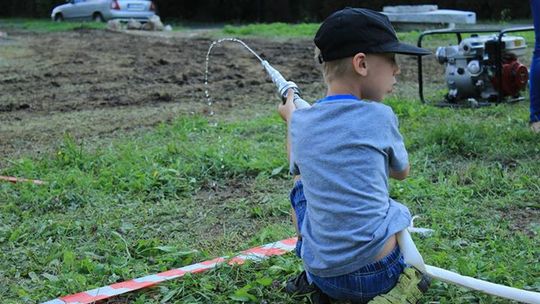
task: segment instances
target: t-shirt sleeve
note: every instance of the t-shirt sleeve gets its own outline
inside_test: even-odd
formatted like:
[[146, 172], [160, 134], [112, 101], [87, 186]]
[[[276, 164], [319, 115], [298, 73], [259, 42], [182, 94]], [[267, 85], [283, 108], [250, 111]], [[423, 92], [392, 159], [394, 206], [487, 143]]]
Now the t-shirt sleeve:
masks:
[[405, 146], [403, 138], [399, 130], [399, 124], [396, 116], [393, 112], [392, 115], [390, 133], [389, 161], [390, 169], [400, 172], [405, 170], [409, 164], [408, 155]]

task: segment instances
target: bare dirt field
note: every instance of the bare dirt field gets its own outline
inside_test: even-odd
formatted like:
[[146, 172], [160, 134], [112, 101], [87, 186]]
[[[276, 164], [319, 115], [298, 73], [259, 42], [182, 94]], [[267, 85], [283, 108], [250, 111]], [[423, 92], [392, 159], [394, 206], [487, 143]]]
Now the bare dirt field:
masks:
[[[146, 37], [96, 30], [81, 30], [72, 32], [38, 34], [26, 32], [10, 33], [10, 40], [4, 43], [0, 51], [0, 138], [0, 152], [5, 159], [29, 152], [38, 152], [49, 147], [67, 132], [78, 138], [106, 137], [119, 130], [126, 131], [154, 125], [171, 119], [180, 114], [208, 112], [204, 91], [204, 76], [205, 56], [211, 39]], [[267, 82], [260, 66], [250, 56], [234, 46], [224, 48], [216, 48], [213, 60], [219, 66], [211, 69], [211, 92], [215, 102], [213, 110], [219, 115], [227, 109], [248, 98], [247, 103], [276, 103], [272, 85]], [[264, 54], [278, 66], [288, 66], [297, 71], [291, 74], [287, 68], [283, 71], [301, 82], [317, 82], [319, 77], [310, 61], [309, 42], [300, 42], [294, 45], [250, 40], [255, 49], [264, 50]]]
[[[113, 136], [124, 136], [132, 131], [164, 122], [182, 114], [207, 114], [209, 110], [204, 93], [205, 56], [212, 39], [188, 35], [179, 35], [171, 37], [135, 35], [97, 30], [81, 30], [57, 33], [35, 33], [23, 31], [8, 32], [9, 38], [1, 41], [0, 54], [0, 130], [0, 166], [21, 155], [35, 154], [50, 150], [67, 133], [79, 139], [104, 140]], [[238, 45], [229, 43], [213, 50], [210, 71], [210, 91], [214, 104], [212, 109], [218, 118], [251, 116], [274, 107], [277, 101], [274, 88], [255, 59]], [[247, 43], [290, 79], [298, 83], [308, 98], [315, 99], [321, 97], [324, 91], [318, 66], [313, 59], [313, 45], [310, 39], [278, 40], [246, 39]], [[403, 57], [401, 80], [412, 95], [417, 86], [410, 83], [416, 81], [416, 66], [413, 58]]]

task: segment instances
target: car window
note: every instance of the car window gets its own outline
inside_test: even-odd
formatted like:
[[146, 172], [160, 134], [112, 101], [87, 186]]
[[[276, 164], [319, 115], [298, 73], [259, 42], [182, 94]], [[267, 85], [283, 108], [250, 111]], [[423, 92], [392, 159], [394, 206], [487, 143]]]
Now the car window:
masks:
[[81, 3], [85, 2], [85, 0], [74, 0], [74, 4]]

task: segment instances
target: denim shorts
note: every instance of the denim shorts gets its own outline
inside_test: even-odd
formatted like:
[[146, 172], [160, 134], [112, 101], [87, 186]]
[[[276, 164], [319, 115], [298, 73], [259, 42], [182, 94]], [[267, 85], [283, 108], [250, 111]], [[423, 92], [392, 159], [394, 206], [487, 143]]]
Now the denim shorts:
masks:
[[[390, 254], [380, 260], [344, 275], [333, 277], [319, 277], [308, 272], [309, 279], [319, 287], [326, 294], [336, 300], [348, 300], [354, 303], [366, 303], [378, 295], [389, 292], [397, 283], [400, 275], [406, 266], [402, 255], [397, 245]], [[306, 209], [306, 199], [304, 195], [302, 182], [297, 180], [290, 195], [291, 204], [295, 211], [300, 233]], [[302, 242], [300, 239], [296, 245], [296, 254], [300, 257]]]

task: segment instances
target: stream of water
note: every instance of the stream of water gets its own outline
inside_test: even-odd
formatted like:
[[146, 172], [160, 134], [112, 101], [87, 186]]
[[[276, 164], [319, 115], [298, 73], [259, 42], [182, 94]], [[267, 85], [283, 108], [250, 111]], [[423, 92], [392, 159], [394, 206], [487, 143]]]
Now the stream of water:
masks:
[[205, 87], [205, 95], [208, 105], [210, 109], [210, 116], [214, 115], [212, 108], [213, 102], [210, 95], [209, 90], [208, 80], [209, 74], [209, 66], [210, 56], [213, 49], [216, 45], [220, 45], [224, 42], [234, 42], [240, 44], [252, 54], [262, 63], [263, 59], [243, 41], [236, 38], [223, 38], [216, 41], [212, 42], [209, 48], [206, 56], [205, 75], [204, 81]]

